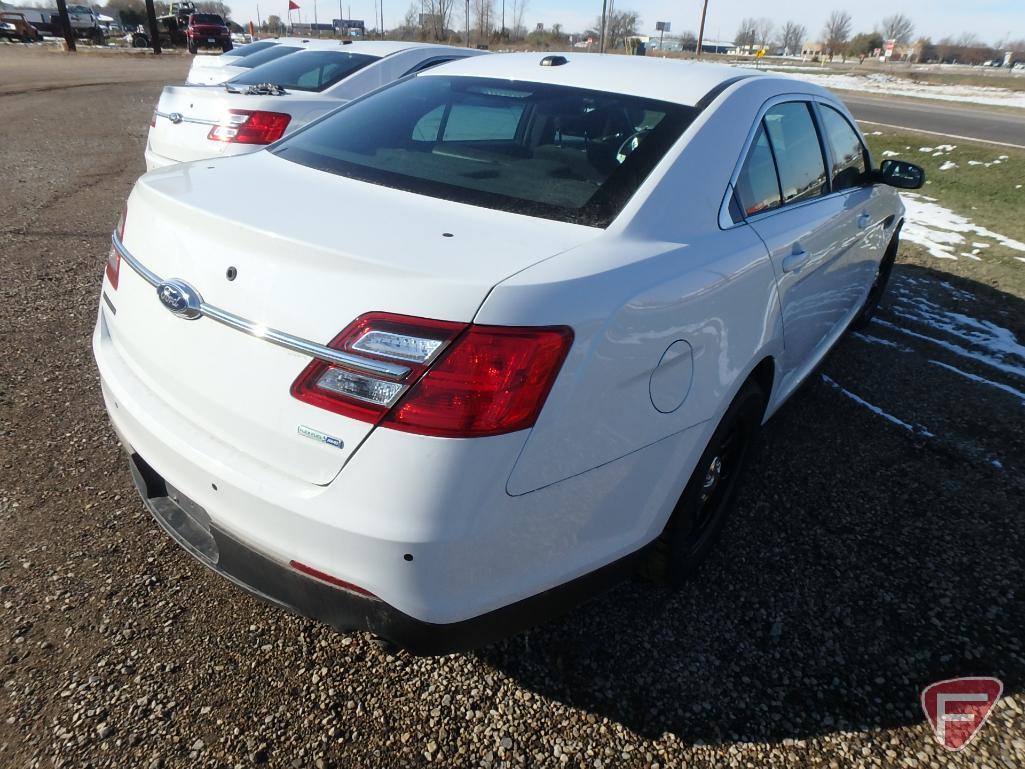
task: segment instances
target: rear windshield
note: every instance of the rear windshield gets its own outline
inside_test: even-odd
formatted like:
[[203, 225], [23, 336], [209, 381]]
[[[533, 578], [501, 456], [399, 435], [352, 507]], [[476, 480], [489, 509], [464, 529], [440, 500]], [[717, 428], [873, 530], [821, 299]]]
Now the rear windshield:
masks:
[[248, 72], [237, 76], [231, 81], [233, 85], [253, 85], [269, 83], [288, 89], [308, 91], [321, 91], [376, 60], [376, 57], [337, 51], [303, 51], [273, 61], [252, 69]]
[[192, 24], [203, 24], [224, 26], [223, 20], [219, 15], [213, 14], [193, 14], [190, 20]]
[[272, 151], [285, 159], [346, 177], [434, 197], [540, 217], [601, 227], [607, 226], [696, 115], [695, 108], [643, 98], [563, 86], [478, 78], [431, 75], [408, 79], [358, 101], [282, 141]]
[[235, 47], [231, 50], [220, 55], [230, 56], [239, 58], [246, 57], [276, 45], [276, 42], [267, 40], [269, 41], [259, 41]]
[[297, 46], [277, 45], [274, 46], [245, 57], [239, 61], [234, 63], [233, 66], [248, 68], [252, 68], [303, 49]]

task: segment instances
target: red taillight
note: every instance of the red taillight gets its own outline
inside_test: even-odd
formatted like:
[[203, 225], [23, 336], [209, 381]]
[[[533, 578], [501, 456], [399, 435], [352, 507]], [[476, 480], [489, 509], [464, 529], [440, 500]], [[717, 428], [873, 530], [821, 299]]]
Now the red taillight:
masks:
[[409, 370], [405, 377], [378, 376], [355, 368], [313, 360], [292, 385], [293, 396], [312, 405], [364, 421], [407, 432], [442, 437], [476, 437], [506, 433], [528, 428], [534, 424], [574, 337], [568, 327], [553, 328], [476, 326], [377, 313], [361, 316], [329, 345], [367, 360], [401, 365]]
[[[105, 274], [111, 286], [115, 291], [118, 287], [119, 271], [121, 259], [118, 251], [111, 244], [105, 268]], [[122, 211], [116, 230], [116, 236], [119, 241], [123, 240], [127, 211], [126, 206]]]
[[285, 113], [231, 109], [225, 120], [212, 128], [208, 134], [208, 140], [232, 143], [264, 145], [275, 142], [283, 135], [291, 119], [291, 115]]
[[155, 127], [156, 126], [157, 116], [157, 110], [154, 110], [151, 116], [151, 124], [150, 122], [151, 127]]
[[457, 341], [452, 348], [409, 392], [382, 422], [383, 426], [419, 434], [446, 437], [473, 437], [501, 434], [528, 428], [534, 424], [572, 341], [572, 331], [567, 328], [517, 328], [472, 326]]

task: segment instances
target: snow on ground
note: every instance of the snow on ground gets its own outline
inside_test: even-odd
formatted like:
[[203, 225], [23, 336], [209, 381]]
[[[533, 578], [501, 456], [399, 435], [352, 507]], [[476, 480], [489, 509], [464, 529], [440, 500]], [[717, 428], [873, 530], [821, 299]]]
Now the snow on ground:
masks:
[[[894, 300], [891, 312], [900, 320], [900, 324], [877, 318], [872, 322], [907, 336], [931, 343], [957, 355], [1001, 372], [1025, 379], [1025, 345], [1019, 342], [1013, 331], [990, 321], [979, 319], [954, 310], [949, 310], [925, 297], [912, 280], [897, 276], [891, 284]], [[933, 336], [913, 330], [908, 324], [924, 326], [945, 336]]]
[[965, 102], [988, 105], [1008, 106], [1025, 108], [1025, 93], [1018, 92], [1003, 88], [984, 86], [954, 85], [922, 83], [882, 73], [871, 73], [866, 75], [828, 74], [817, 73], [806, 68], [789, 67], [785, 68], [769, 67], [785, 76], [809, 81], [831, 89], [935, 99], [944, 101]]
[[901, 234], [903, 239], [923, 246], [931, 256], [942, 259], [957, 259], [959, 255], [979, 260], [978, 251], [990, 245], [982, 242], [972, 242], [974, 254], [960, 249], [969, 241], [966, 236], [987, 238], [1007, 248], [1025, 253], [1025, 243], [1005, 236], [975, 224], [968, 218], [938, 204], [934, 199], [915, 193], [900, 193], [906, 208], [905, 224]]

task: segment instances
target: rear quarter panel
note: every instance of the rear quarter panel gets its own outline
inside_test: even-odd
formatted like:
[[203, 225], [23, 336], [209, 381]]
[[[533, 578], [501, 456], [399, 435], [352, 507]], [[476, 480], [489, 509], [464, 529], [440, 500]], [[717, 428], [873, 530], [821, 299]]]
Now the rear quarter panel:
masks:
[[[721, 230], [717, 218], [731, 175], [760, 104], [780, 89], [777, 78], [763, 78], [725, 90], [696, 120], [600, 239], [538, 264], [496, 286], [478, 313], [477, 323], [569, 324], [575, 330], [575, 343], [509, 479], [506, 490], [513, 495], [524, 494], [617, 459], [691, 427], [718, 421], [744, 380], [762, 359], [782, 354], [782, 331], [775, 275], [763, 243], [748, 225]], [[651, 376], [668, 347], [681, 339], [692, 348], [693, 374], [679, 407], [667, 414], [654, 408], [650, 391]]]

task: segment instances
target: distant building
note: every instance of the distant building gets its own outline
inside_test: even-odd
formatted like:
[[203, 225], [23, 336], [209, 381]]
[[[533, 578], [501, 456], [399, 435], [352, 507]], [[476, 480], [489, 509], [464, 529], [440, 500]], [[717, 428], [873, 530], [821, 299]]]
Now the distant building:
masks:
[[819, 42], [806, 42], [802, 44], [801, 57], [806, 58], [813, 59], [818, 57], [822, 57], [826, 55], [826, 46], [824, 42]]

